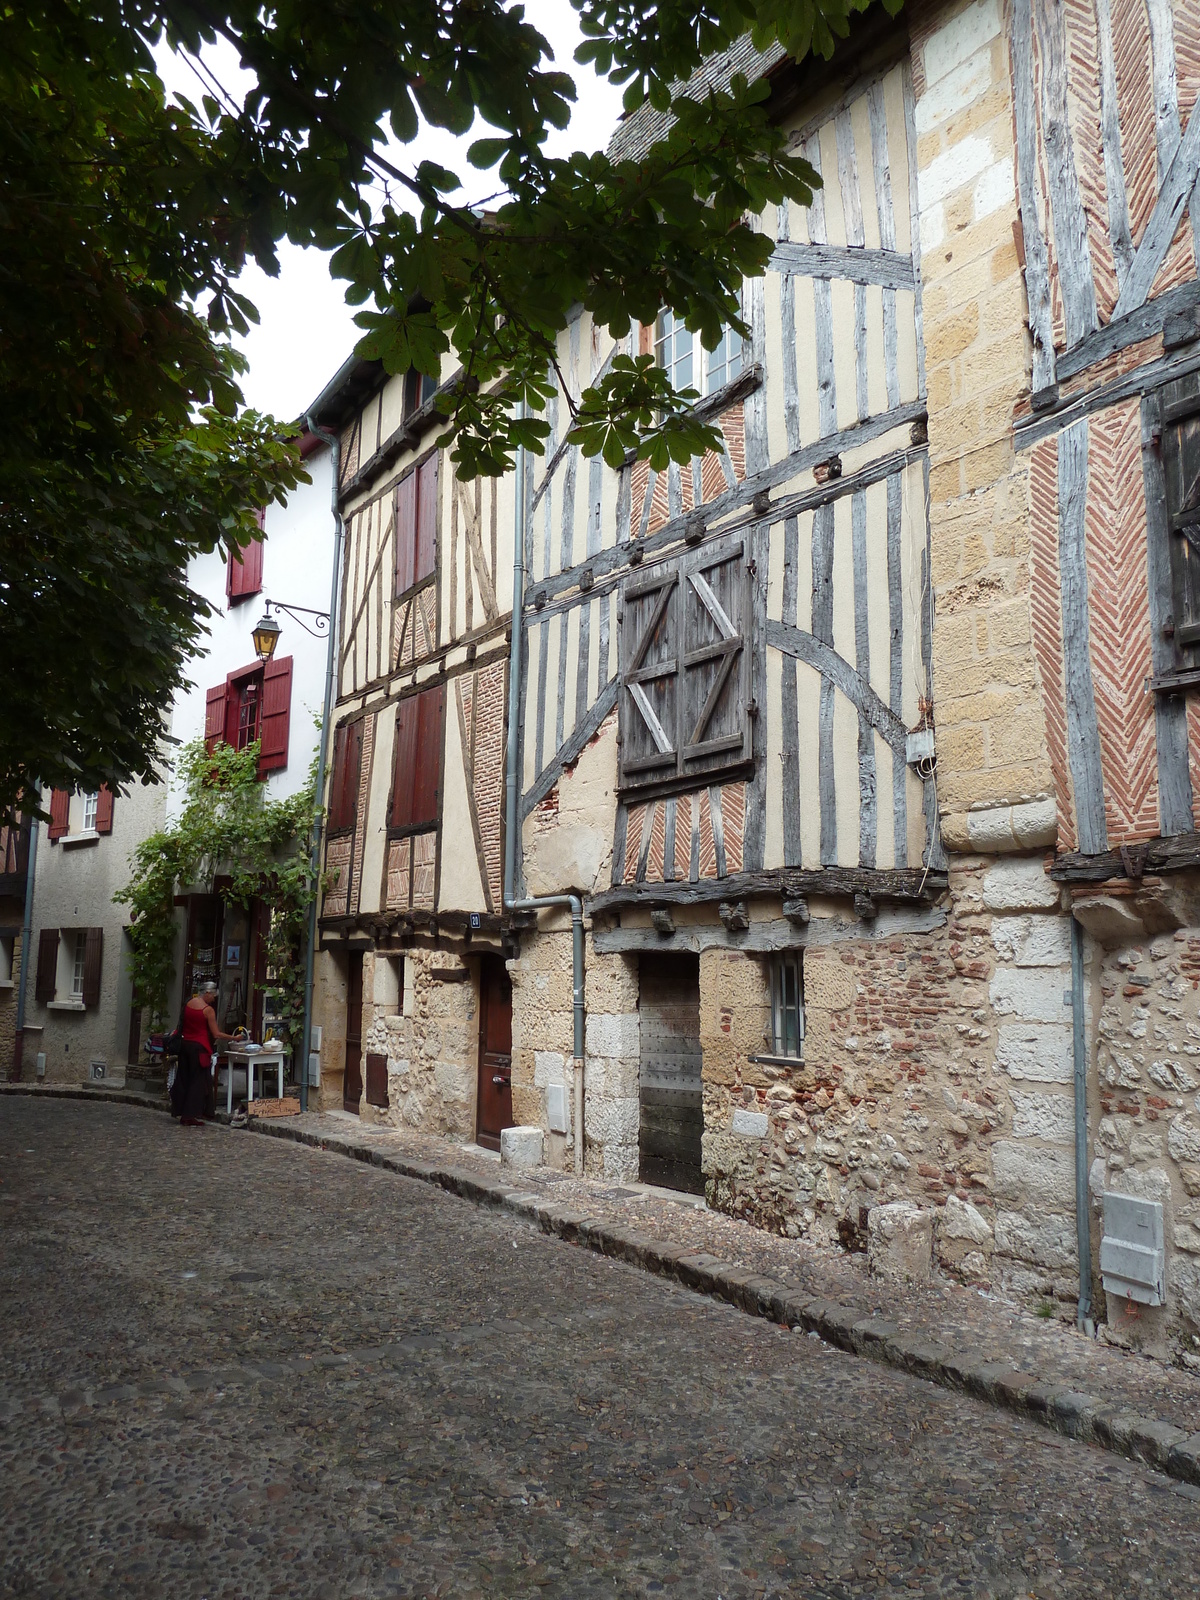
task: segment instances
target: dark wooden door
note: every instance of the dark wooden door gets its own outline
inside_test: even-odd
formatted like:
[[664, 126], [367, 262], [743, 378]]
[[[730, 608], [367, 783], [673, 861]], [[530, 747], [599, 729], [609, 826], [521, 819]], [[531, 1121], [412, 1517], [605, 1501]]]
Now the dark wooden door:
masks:
[[687, 1192], [704, 1193], [701, 1153], [703, 1123], [699, 1021], [699, 960], [693, 955], [642, 956], [639, 963], [641, 1056], [640, 1069], [639, 1170], [642, 1181]]
[[480, 1013], [479, 1072], [477, 1107], [477, 1142], [486, 1147], [499, 1150], [501, 1130], [513, 1125], [511, 1078], [512, 989], [505, 965], [499, 957], [485, 956], [481, 958], [480, 979]]
[[345, 1068], [343, 1087], [343, 1108], [359, 1115], [362, 1092], [361, 1057], [362, 1000], [363, 994], [363, 956], [361, 952], [351, 952], [348, 959]]

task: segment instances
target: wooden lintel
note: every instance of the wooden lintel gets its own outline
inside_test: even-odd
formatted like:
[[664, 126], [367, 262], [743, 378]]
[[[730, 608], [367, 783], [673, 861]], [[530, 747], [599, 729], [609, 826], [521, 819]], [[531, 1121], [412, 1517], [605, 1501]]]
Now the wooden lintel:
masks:
[[[1059, 854], [1048, 871], [1054, 881], [1069, 883], [1102, 883], [1109, 880], [1181, 871], [1200, 868], [1200, 834], [1190, 833], [1139, 844], [1136, 858], [1127, 848], [1125, 853], [1118, 849], [1091, 855], [1075, 852]], [[1132, 874], [1128, 868], [1135, 863], [1141, 870]]]
[[729, 902], [754, 896], [778, 896], [790, 901], [807, 896], [850, 897], [863, 893], [875, 901], [934, 902], [947, 888], [947, 873], [920, 869], [875, 869], [830, 867], [807, 870], [788, 868], [731, 875], [721, 879], [706, 879], [695, 882], [625, 883], [584, 901], [589, 916], [612, 908], [668, 906]]

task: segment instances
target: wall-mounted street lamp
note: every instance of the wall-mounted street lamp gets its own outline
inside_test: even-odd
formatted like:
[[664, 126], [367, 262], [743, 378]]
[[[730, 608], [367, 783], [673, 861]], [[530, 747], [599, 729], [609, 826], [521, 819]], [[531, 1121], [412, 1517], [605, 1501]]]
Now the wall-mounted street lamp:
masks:
[[[272, 610], [284, 612], [313, 637], [321, 637], [327, 635], [330, 617], [329, 613], [303, 607], [267, 600], [263, 617], [257, 622], [252, 631], [252, 638], [256, 655], [261, 661], [266, 662], [272, 658], [282, 630], [278, 622], [272, 615]], [[311, 627], [296, 613], [303, 613], [314, 618], [314, 622]]]

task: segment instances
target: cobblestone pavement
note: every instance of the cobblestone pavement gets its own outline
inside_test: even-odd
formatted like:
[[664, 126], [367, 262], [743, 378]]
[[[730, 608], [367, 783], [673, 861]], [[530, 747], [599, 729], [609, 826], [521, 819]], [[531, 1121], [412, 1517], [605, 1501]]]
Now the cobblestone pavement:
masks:
[[0, 1494], [4, 1515], [0, 1595], [164, 1597], [174, 1600], [376, 1596], [771, 1596], [1194, 1597], [1200, 1568], [1200, 1491], [968, 1399], [796, 1335], [421, 1184], [319, 1151], [219, 1129], [189, 1130], [135, 1107], [0, 1097]]

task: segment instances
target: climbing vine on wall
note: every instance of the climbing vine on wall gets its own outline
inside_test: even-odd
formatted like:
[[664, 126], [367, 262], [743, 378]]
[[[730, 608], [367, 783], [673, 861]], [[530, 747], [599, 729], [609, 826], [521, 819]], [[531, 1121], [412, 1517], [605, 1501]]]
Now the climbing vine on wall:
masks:
[[165, 1021], [174, 977], [178, 928], [174, 898], [183, 892], [209, 888], [218, 874], [230, 881], [223, 895], [227, 903], [247, 905], [257, 897], [271, 910], [266, 952], [269, 977], [267, 988], [285, 1045], [298, 1041], [304, 1009], [304, 971], [300, 957], [308, 914], [319, 884], [311, 869], [310, 845], [318, 814], [315, 790], [315, 762], [305, 789], [285, 799], [269, 799], [257, 774], [259, 744], [237, 751], [222, 742], [209, 752], [202, 739], [183, 746], [174, 780], [183, 800], [177, 820], [142, 842], [130, 858], [131, 879], [113, 898], [130, 906], [131, 975], [135, 990], [159, 1021]]

